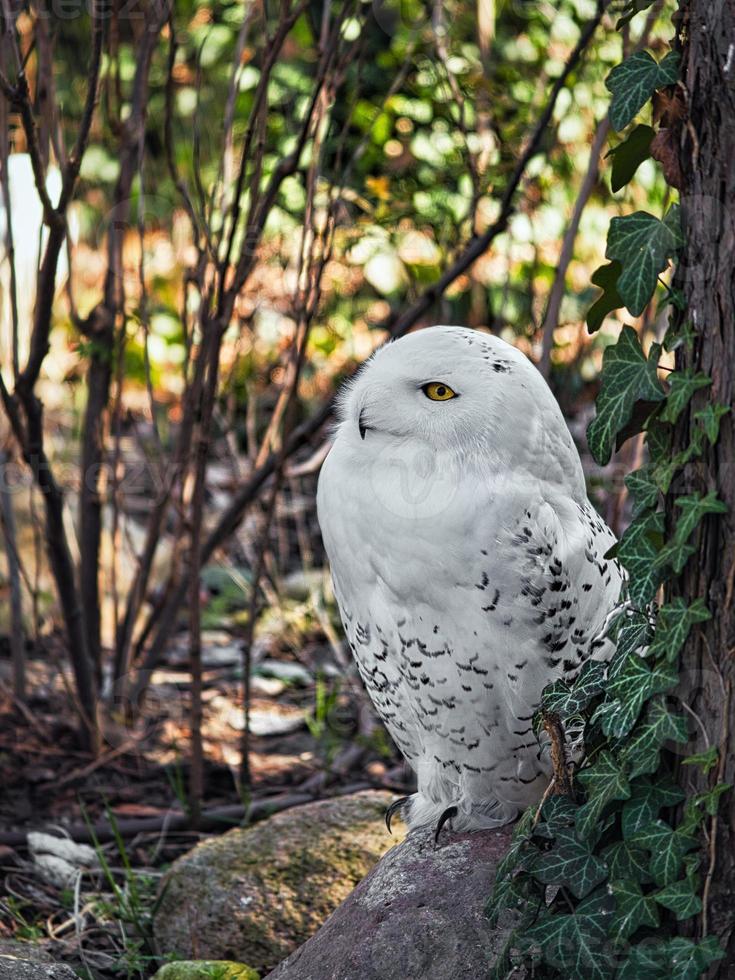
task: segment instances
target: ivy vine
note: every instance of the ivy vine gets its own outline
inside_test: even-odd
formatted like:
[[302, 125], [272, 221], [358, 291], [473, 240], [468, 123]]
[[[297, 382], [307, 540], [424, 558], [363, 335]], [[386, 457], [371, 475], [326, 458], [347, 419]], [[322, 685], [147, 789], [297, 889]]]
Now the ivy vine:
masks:
[[[689, 721], [671, 696], [679, 681], [678, 658], [690, 631], [712, 615], [701, 598], [689, 605], [673, 594], [672, 583], [696, 552], [692, 540], [703, 517], [727, 509], [714, 493], [677, 496], [667, 523], [663, 503], [677, 473], [718, 439], [720, 422], [728, 407], [712, 403], [696, 413], [693, 439], [683, 451], [672, 453], [673, 427], [695, 392], [708, 387], [711, 379], [700, 373], [673, 370], [663, 382], [659, 365], [662, 353], [695, 342], [682, 294], [659, 279], [685, 245], [677, 203], [660, 216], [641, 211], [611, 220], [605, 257], [610, 261], [591, 277], [602, 293], [588, 314], [587, 327], [594, 333], [610, 311], [625, 307], [633, 317], [643, 313], [662, 284], [671, 313], [665, 340], [645, 352], [633, 327], [624, 325], [616, 344], [605, 349], [596, 414], [588, 430], [589, 447], [598, 464], [607, 464], [617, 443], [642, 430], [647, 448], [647, 463], [625, 479], [633, 507], [632, 521], [613, 551], [627, 571], [627, 583], [607, 631], [617, 650], [608, 664], [588, 660], [574, 682], [557, 681], [544, 690], [537, 730], [551, 715], [583, 740], [586, 757], [574, 775], [574, 797], [555, 795], [525, 813], [518, 824], [508, 853], [500, 866], [488, 911], [495, 921], [505, 908], [517, 912], [517, 923], [491, 975], [496, 980], [509, 976], [519, 966], [533, 967], [533, 976], [579, 980], [695, 980], [724, 954], [712, 935], [697, 941], [677, 934], [677, 924], [702, 913], [701, 832], [703, 821], [716, 814], [722, 794], [730, 788], [711, 777], [711, 789], [688, 798], [675, 780], [668, 749], [687, 744]], [[628, 183], [650, 152], [657, 135], [651, 126], [633, 123], [654, 97], [674, 99], [679, 70], [679, 53], [674, 49], [658, 62], [647, 50], [632, 54], [608, 75], [611, 126], [617, 134], [630, 129], [613, 149], [612, 186], [616, 190]], [[683, 760], [709, 774], [717, 769], [717, 747]], [[629, 0], [618, 27], [651, 5], [651, 0]], [[666, 603], [656, 604], [661, 586], [666, 586]]]

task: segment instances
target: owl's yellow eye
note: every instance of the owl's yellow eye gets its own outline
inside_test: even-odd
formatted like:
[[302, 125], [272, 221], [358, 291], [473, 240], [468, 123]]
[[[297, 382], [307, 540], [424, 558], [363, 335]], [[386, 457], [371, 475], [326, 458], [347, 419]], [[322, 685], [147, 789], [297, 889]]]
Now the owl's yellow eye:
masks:
[[441, 382], [429, 382], [421, 388], [428, 399], [435, 401], [446, 401], [451, 399], [457, 397], [457, 393], [446, 384]]

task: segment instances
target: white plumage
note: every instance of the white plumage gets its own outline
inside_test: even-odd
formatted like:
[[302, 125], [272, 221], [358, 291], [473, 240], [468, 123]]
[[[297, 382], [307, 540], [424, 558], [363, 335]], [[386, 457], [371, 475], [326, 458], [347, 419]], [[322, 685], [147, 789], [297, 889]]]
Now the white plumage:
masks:
[[617, 563], [603, 559], [615, 538], [587, 500], [581, 462], [556, 400], [535, 367], [522, 353], [494, 336], [458, 327], [433, 327], [381, 347], [344, 392], [341, 421], [319, 480], [318, 513], [343, 623], [362, 678], [387, 729], [417, 775], [418, 793], [410, 797], [403, 814], [410, 826], [437, 824], [450, 809], [455, 830], [500, 826], [542, 795], [550, 773], [548, 755], [535, 738], [531, 723], [545, 685], [558, 677], [574, 677], [587, 657], [608, 658], [611, 648], [597, 635], [620, 593], [621, 573]]

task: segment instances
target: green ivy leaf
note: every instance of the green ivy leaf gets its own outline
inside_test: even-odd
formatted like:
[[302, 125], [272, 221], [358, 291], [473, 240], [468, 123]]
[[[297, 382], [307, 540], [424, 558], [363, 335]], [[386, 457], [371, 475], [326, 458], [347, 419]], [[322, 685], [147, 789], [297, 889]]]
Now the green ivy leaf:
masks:
[[719, 500], [715, 491], [711, 491], [704, 497], [697, 493], [677, 498], [674, 504], [682, 510], [682, 515], [677, 525], [672, 543], [668, 544], [656, 557], [655, 564], [661, 569], [670, 565], [676, 574], [680, 573], [688, 560], [696, 551], [696, 547], [687, 543], [692, 534], [705, 515], [727, 513], [728, 507], [724, 502]]
[[724, 953], [714, 936], [709, 936], [697, 945], [691, 940], [680, 937], [663, 942], [634, 946], [616, 974], [616, 980], [698, 980], [710, 965], [723, 957]]
[[679, 55], [673, 51], [669, 52], [659, 64], [647, 51], [640, 51], [632, 55], [619, 65], [612, 69], [606, 80], [606, 86], [612, 94], [610, 109], [610, 121], [614, 130], [619, 131], [627, 126], [651, 97], [657, 89], [677, 83], [679, 71]]
[[628, 799], [632, 793], [624, 770], [609, 751], [603, 751], [592, 765], [582, 769], [576, 777], [587, 793], [587, 802], [578, 809], [576, 824], [578, 833], [583, 839], [591, 836], [605, 807], [614, 800]]
[[566, 886], [578, 898], [584, 898], [598, 885], [607, 878], [607, 867], [601, 859], [593, 854], [589, 845], [579, 841], [572, 829], [567, 828], [556, 831], [554, 845], [550, 850], [539, 853], [528, 869], [536, 878], [546, 884]]
[[640, 516], [644, 511], [654, 508], [658, 502], [659, 490], [652, 478], [648, 467], [643, 467], [627, 475], [624, 480], [633, 500], [633, 518]]
[[527, 951], [535, 950], [543, 960], [556, 969], [563, 969], [569, 980], [607, 980], [613, 975], [615, 970], [607, 937], [608, 929], [614, 911], [614, 900], [603, 888], [600, 893], [595, 893], [580, 903], [574, 914], [564, 915], [547, 914], [535, 924], [525, 929], [519, 937], [521, 948]]
[[721, 419], [730, 412], [730, 408], [726, 405], [709, 403], [704, 409], [695, 413], [694, 418], [702, 423], [705, 433], [710, 445], [714, 445], [718, 442]]
[[[548, 836], [554, 837], [557, 831], [573, 826], [578, 806], [567, 796], [558, 795], [549, 797], [545, 802], [541, 811], [541, 822], [548, 830]], [[533, 832], [538, 833], [538, 826]]]
[[680, 829], [674, 830], [665, 822], [659, 819], [639, 831], [631, 840], [631, 844], [637, 844], [649, 851], [650, 855], [649, 869], [657, 885], [665, 886], [678, 879], [683, 863], [685, 855], [698, 846], [698, 840]]
[[659, 918], [656, 901], [652, 898], [643, 894], [641, 887], [636, 881], [624, 880], [611, 881], [611, 889], [615, 899], [616, 907], [610, 929], [611, 936], [616, 939], [627, 939], [643, 926], [655, 928], [659, 926]]
[[694, 852], [687, 855], [684, 860], [684, 869], [686, 879], [692, 883], [696, 890], [698, 887], [699, 878], [697, 872], [702, 862], [702, 856], [701, 852]]
[[[672, 352], [681, 347], [690, 350], [697, 335], [690, 320], [685, 317], [677, 327], [669, 327], [664, 338], [664, 349], [668, 352]], [[665, 300], [659, 305], [658, 312], [661, 313], [667, 302], [680, 312], [684, 312], [686, 308], [686, 301], [681, 291], [670, 287]]]
[[[607, 690], [608, 695], [614, 700], [633, 704], [637, 706], [636, 716], [644, 701], [654, 694], [668, 690], [677, 683], [677, 674], [668, 667], [655, 666], [651, 669], [642, 658], [633, 653], [629, 657], [619, 675], [609, 683]], [[628, 732], [620, 732], [618, 737]]]
[[[618, 450], [629, 439], [641, 432], [645, 431], [659, 406], [657, 402], [640, 399], [634, 403], [630, 420], [618, 431], [615, 442], [615, 449]], [[650, 359], [657, 361], [660, 351], [660, 345], [654, 343], [649, 354]]]
[[709, 816], [715, 816], [718, 811], [721, 797], [732, 788], [731, 784], [725, 783], [718, 783], [711, 789], [705, 792], [699, 794], [690, 802], [697, 807], [703, 807]]
[[656, 820], [662, 808], [674, 806], [682, 800], [685, 794], [673, 781], [666, 777], [655, 780], [644, 778], [636, 781], [630, 799], [624, 804], [622, 812], [622, 829], [624, 838], [630, 838], [646, 826]]
[[707, 816], [707, 812], [704, 804], [706, 794], [703, 793], [687, 799], [685, 803], [683, 815], [677, 829], [682, 833], [693, 836], [698, 834]]
[[[540, 819], [533, 831], [533, 837], [548, 840], [554, 840], [559, 832], [574, 826], [578, 805], [566, 796], [553, 796], [548, 799], [542, 809]], [[529, 857], [524, 864], [524, 869], [533, 862], [533, 858]]]
[[562, 720], [578, 714], [602, 691], [605, 683], [606, 665], [598, 661], [589, 661], [585, 663], [576, 680], [570, 685], [562, 680], [558, 680], [545, 689], [542, 696], [542, 709], [547, 712], [558, 714]]
[[718, 499], [716, 491], [712, 490], [704, 497], [697, 493], [677, 498], [674, 504], [682, 510], [682, 515], [676, 527], [675, 540], [685, 540], [689, 538], [705, 515], [710, 514], [727, 514], [728, 508], [724, 502]]
[[713, 745], [702, 752], [694, 754], [681, 761], [683, 765], [699, 765], [705, 775], [718, 765], [719, 759], [719, 751], [717, 746]]
[[[610, 699], [607, 704], [609, 709], [593, 716], [592, 721], [599, 721], [604, 734], [609, 737], [622, 738], [629, 734], [636, 722], [645, 702], [654, 695], [671, 690], [678, 682], [677, 671], [671, 666], [666, 664], [649, 667], [645, 661], [636, 654], [632, 654], [616, 677], [609, 682], [607, 689]], [[625, 752], [629, 752], [632, 743], [627, 743]], [[634, 757], [628, 756], [631, 761]]]
[[531, 891], [533, 880], [530, 876], [524, 875], [507, 876], [495, 884], [492, 894], [485, 907], [485, 914], [490, 921], [490, 925], [494, 927], [497, 923], [501, 913], [507, 909], [515, 909], [532, 901]]
[[703, 373], [697, 373], [690, 369], [674, 372], [669, 376], [670, 388], [664, 408], [659, 417], [664, 422], [674, 424], [696, 391], [711, 385], [712, 379]]
[[616, 30], [620, 30], [624, 26], [638, 13], [649, 8], [656, 0], [626, 0], [622, 9], [624, 11], [616, 23]]
[[519, 859], [520, 854], [528, 847], [535, 819], [536, 807], [529, 807], [523, 814], [514, 828], [510, 845], [505, 855], [498, 865], [496, 871], [496, 886], [503, 879], [514, 871]]
[[598, 330], [609, 313], [623, 306], [624, 302], [617, 290], [617, 281], [622, 271], [622, 266], [619, 262], [615, 261], [609, 264], [600, 267], [591, 275], [591, 282], [602, 289], [603, 293], [598, 298], [588, 312], [586, 320], [589, 333], [593, 333]]
[[611, 680], [618, 675], [625, 665], [629, 655], [643, 647], [648, 646], [653, 635], [653, 629], [648, 616], [644, 613], [637, 610], [627, 610], [615, 621], [613, 634], [616, 648], [615, 655], [608, 665], [607, 678]]
[[606, 254], [607, 258], [620, 261], [624, 268], [617, 282], [617, 289], [630, 313], [635, 316], [640, 315], [653, 295], [659, 274], [667, 267], [669, 258], [685, 243], [680, 225], [679, 206], [673, 205], [662, 220], [647, 212], [639, 211], [627, 216], [613, 218], [610, 224]]
[[[658, 458], [652, 470], [652, 478], [663, 494], [668, 493], [674, 475], [692, 459], [701, 454], [702, 444], [697, 437], [698, 433], [704, 439], [703, 430], [694, 430], [694, 438], [688, 447], [672, 457], [666, 457], [662, 456]], [[650, 448], [650, 436], [649, 438], [649, 450]]]
[[655, 402], [664, 399], [664, 392], [656, 373], [659, 350], [655, 345], [646, 359], [635, 331], [632, 327], [625, 325], [616, 344], [606, 348], [603, 357], [601, 388], [596, 405], [597, 413], [587, 432], [590, 449], [596, 461], [604, 466], [610, 459], [616, 433], [621, 430], [630, 419], [634, 404], [640, 400]]
[[655, 567], [662, 572], [664, 578], [666, 569], [671, 568], [677, 575], [681, 572], [689, 560], [697, 551], [696, 545], [680, 542], [674, 542], [663, 549], [655, 559]]
[[646, 606], [653, 598], [663, 578], [662, 570], [654, 564], [660, 551], [663, 540], [663, 515], [659, 512], [639, 517], [630, 523], [619, 543], [618, 558], [629, 573], [628, 588], [631, 600], [638, 606]]
[[[663, 700], [657, 698], [648, 705], [643, 722], [638, 726], [622, 751], [621, 758], [628, 764], [630, 778], [657, 771], [659, 764], [659, 755], [666, 742], [671, 740], [681, 744], [688, 740], [687, 722], [684, 717], [672, 714]], [[671, 671], [673, 678], [672, 688], [679, 681], [675, 672]]]
[[[664, 339], [664, 349], [668, 352], [675, 350], [683, 344], [689, 349], [696, 335], [689, 321], [685, 321], [679, 330], [668, 329]], [[668, 306], [681, 313], [685, 312], [687, 306], [684, 292], [680, 289], [667, 284], [666, 293], [659, 305], [657, 311], [660, 315]]]
[[659, 423], [654, 416], [649, 422], [646, 435], [647, 446], [650, 461], [652, 465], [658, 465], [670, 457], [671, 451], [671, 445], [673, 430], [671, 426]]
[[694, 890], [693, 883], [686, 878], [675, 882], [654, 893], [655, 901], [672, 911], [679, 921], [686, 919], [702, 911], [702, 901]]
[[649, 656], [654, 658], [665, 657], [668, 662], [672, 663], [676, 661], [693, 625], [710, 620], [711, 616], [702, 598], [698, 598], [695, 602], [688, 606], [682, 597], [676, 597], [669, 603], [661, 607], [657, 618], [654, 638], [648, 652]]
[[649, 860], [647, 852], [640, 846], [632, 845], [628, 840], [614, 842], [602, 850], [601, 855], [608, 867], [610, 880], [625, 878], [635, 880], [642, 884], [648, 883], [652, 880], [649, 869]]
[[724, 957], [724, 953], [715, 936], [708, 936], [698, 944], [682, 937], [673, 938], [667, 945], [670, 953], [671, 971], [670, 976], [672, 980], [698, 980], [710, 965]]
[[609, 152], [608, 156], [612, 156], [613, 160], [611, 178], [611, 188], [614, 193], [630, 182], [641, 163], [650, 158], [650, 148], [655, 132], [652, 127], [645, 125], [637, 125], [625, 141], [620, 143]]
[[654, 944], [648, 943], [638, 946], [632, 946], [629, 955], [621, 965], [616, 976], [616, 980], [670, 980], [669, 964], [670, 956], [664, 942]]

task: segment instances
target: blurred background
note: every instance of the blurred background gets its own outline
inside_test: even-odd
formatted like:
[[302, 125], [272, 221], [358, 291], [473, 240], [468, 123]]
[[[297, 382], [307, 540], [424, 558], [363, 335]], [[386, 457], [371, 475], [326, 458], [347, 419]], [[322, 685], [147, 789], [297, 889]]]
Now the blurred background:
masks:
[[[144, 916], [92, 903], [82, 919], [69, 889], [39, 877], [24, 849], [28, 829], [56, 824], [132, 869], [155, 892], [156, 875], [199, 837], [312, 799], [370, 788], [406, 793], [412, 780], [365, 699], [343, 641], [316, 520], [314, 489], [330, 440], [331, 400], [343, 381], [387, 338], [439, 322], [491, 331], [520, 348], [539, 366], [559, 400], [582, 454], [592, 499], [617, 533], [627, 517], [623, 475], [636, 465], [637, 439], [602, 472], [584, 449], [603, 350], [619, 335], [623, 311], [611, 311], [591, 278], [604, 262], [605, 235], [611, 216], [666, 204], [667, 186], [647, 159], [633, 184], [615, 193], [604, 79], [626, 48], [666, 52], [673, 4], [656, 3], [614, 32], [625, 2], [601, 16], [595, 0], [436, 0], [189, 2], [178, 0], [42, 4], [4, 0], [0, 112], [2, 350], [0, 614], [0, 892], [0, 935], [50, 939], [88, 977], [151, 975]], [[659, 326], [646, 312], [635, 325], [648, 344]], [[100, 874], [87, 887], [113, 901], [116, 889]], [[128, 872], [111, 880], [126, 895]]]

